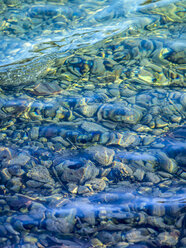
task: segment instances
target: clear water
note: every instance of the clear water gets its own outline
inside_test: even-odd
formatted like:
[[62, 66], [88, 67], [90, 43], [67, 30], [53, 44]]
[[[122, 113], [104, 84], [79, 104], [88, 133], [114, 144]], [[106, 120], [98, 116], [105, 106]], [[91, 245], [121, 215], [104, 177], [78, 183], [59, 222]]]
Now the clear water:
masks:
[[186, 247], [185, 226], [186, 222], [185, 209], [186, 160], [185, 156], [186, 146], [185, 141], [186, 127], [185, 123], [186, 107], [185, 79], [186, 37], [185, 15], [186, 1], [166, 0], [139, 0], [135, 1], [123, 0], [52, 0], [48, 1], [24, 0], [0, 0], [0, 247], [42, 248], [47, 247], [59, 248], [102, 247], [123, 248]]

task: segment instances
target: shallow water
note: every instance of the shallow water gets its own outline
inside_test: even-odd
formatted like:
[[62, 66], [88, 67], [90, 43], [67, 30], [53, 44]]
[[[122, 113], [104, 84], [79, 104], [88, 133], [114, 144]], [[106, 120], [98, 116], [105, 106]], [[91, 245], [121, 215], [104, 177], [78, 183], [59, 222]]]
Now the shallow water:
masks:
[[93, 248], [106, 247], [117, 248], [186, 247], [185, 229], [186, 221], [185, 211], [186, 199], [185, 195], [186, 175], [185, 167], [186, 107], [185, 77], [186, 71], [186, 17], [185, 13], [186, 1], [166, 0], [139, 0], [135, 1], [123, 0], [48, 0], [0, 0], [0, 224], [0, 247], [41, 248], [45, 247], [62, 248]]

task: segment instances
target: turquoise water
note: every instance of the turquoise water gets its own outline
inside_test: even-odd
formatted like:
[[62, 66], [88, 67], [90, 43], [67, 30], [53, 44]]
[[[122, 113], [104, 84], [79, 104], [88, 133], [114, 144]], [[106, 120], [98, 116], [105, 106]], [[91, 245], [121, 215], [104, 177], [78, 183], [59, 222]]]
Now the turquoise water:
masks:
[[140, 248], [169, 247], [182, 248], [186, 247], [185, 228], [186, 221], [185, 210], [186, 160], [185, 156], [186, 146], [185, 142], [186, 126], [185, 122], [186, 108], [185, 76], [186, 72], [186, 36], [185, 15], [186, 1], [166, 0], [139, 0], [135, 1], [123, 0], [70, 0], [52, 0], [48, 1], [24, 0], [0, 0], [0, 248], [41, 248], [45, 247], [58, 248], [126, 248]]

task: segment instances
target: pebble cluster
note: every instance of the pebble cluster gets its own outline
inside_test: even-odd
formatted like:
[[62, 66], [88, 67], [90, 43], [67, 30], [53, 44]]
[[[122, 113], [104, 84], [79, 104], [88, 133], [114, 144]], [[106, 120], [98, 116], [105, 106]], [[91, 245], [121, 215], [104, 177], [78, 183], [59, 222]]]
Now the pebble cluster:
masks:
[[[94, 44], [65, 52], [56, 52], [25, 60], [21, 63], [0, 67], [0, 247], [39, 248], [49, 247], [54, 248], [148, 248], [163, 247], [185, 248], [186, 244], [185, 186], [186, 182], [186, 147], [185, 142], [186, 132], [185, 115], [186, 117], [185, 66], [186, 51], [184, 43], [184, 1], [176, 1], [165, 6], [147, 0], [138, 7], [137, 15], [138, 21], [121, 33], [114, 35]], [[36, 38], [41, 30], [48, 35], [60, 30], [74, 27], [77, 21], [83, 26], [84, 22], [99, 27], [103, 21], [105, 23], [131, 17], [132, 12], [121, 10], [127, 1], [120, 1], [116, 4], [102, 8], [105, 2], [101, 1], [89, 15], [88, 13], [95, 1], [78, 1], [80, 8], [69, 8], [68, 4], [75, 5], [75, 1], [34, 1], [0, 0], [0, 36], [9, 37], [1, 42], [7, 52], [0, 51], [5, 62], [14, 46], [20, 42], [10, 45], [8, 39], [15, 37], [19, 40]], [[63, 44], [50, 41], [34, 48], [36, 53], [55, 47], [62, 48]], [[47, 33], [48, 25], [52, 31]], [[19, 14], [24, 11], [24, 16]]]

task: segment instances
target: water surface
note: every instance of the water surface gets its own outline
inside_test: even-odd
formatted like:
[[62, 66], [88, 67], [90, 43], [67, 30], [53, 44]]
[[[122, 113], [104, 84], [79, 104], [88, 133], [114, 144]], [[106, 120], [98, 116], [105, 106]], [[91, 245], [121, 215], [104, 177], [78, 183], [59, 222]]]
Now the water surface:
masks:
[[57, 248], [104, 247], [119, 248], [186, 247], [185, 228], [186, 221], [185, 208], [186, 160], [185, 156], [186, 146], [185, 142], [186, 126], [185, 122], [186, 110], [185, 75], [186, 52], [185, 13], [186, 1], [166, 0], [155, 1], [151, 0], [86, 0], [40, 0], [0, 0], [0, 247], [42, 248], [47, 247]]

